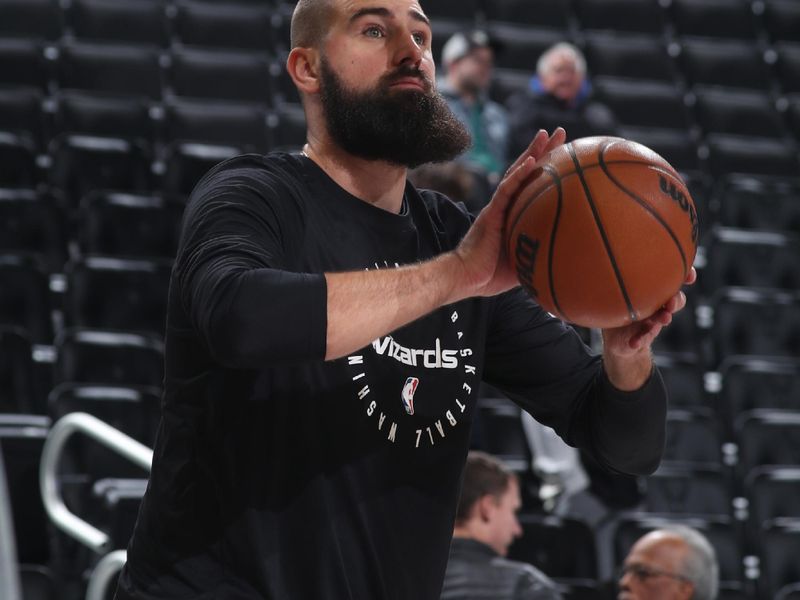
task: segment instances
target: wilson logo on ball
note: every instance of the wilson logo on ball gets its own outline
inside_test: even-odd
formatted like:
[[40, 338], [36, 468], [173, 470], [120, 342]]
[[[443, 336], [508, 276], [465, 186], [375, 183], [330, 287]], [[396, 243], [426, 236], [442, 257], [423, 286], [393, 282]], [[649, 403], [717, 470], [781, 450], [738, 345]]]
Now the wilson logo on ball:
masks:
[[538, 240], [533, 240], [524, 234], [518, 235], [515, 255], [517, 267], [517, 275], [520, 282], [527, 292], [535, 297], [539, 295], [533, 284], [536, 258], [540, 244]]
[[659, 176], [659, 184], [661, 191], [675, 201], [678, 205], [689, 217], [692, 227], [692, 240], [696, 243], [698, 238], [699, 228], [697, 213], [692, 203], [687, 199], [686, 195], [681, 192], [674, 183], [670, 182], [663, 176]]

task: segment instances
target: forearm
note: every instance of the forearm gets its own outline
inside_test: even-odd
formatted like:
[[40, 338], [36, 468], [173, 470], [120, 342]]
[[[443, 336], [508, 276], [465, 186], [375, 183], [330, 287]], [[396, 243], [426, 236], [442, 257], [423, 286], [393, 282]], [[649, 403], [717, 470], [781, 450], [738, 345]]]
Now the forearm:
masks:
[[603, 357], [603, 363], [606, 374], [612, 385], [622, 391], [634, 391], [639, 389], [646, 383], [650, 376], [653, 368], [652, 355], [649, 347], [643, 348], [635, 352], [623, 355], [608, 350], [608, 346], [604, 346]]
[[346, 355], [368, 344], [372, 341], [417, 319], [446, 304], [465, 298], [460, 280], [461, 260], [452, 253], [447, 253], [426, 262], [394, 269], [338, 273], [327, 273], [327, 327], [326, 360], [332, 360]]

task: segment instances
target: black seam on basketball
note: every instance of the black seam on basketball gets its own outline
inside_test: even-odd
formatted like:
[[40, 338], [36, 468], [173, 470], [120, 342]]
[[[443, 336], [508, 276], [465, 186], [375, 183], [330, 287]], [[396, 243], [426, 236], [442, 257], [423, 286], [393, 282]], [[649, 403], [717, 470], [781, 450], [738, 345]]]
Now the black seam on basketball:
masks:
[[619, 267], [612, 251], [607, 235], [603, 226], [596, 206], [584, 177], [583, 167], [577, 157], [572, 142], [566, 146], [574, 164], [585, 194], [586, 199], [589, 204], [608, 256], [617, 280], [619, 287], [629, 311], [629, 315], [633, 321], [637, 320], [637, 315], [624, 284]]
[[558, 229], [563, 200], [563, 191], [561, 177], [556, 173], [554, 177], [558, 192], [557, 197], [556, 213], [551, 231], [550, 240], [550, 244], [548, 250], [548, 279], [551, 297], [553, 301], [554, 306], [562, 319], [568, 321], [570, 320], [561, 307], [558, 300], [554, 283], [553, 274], [554, 271], [553, 266], [555, 240]]
[[[608, 169], [608, 164], [616, 164], [614, 163], [606, 163], [604, 159], [604, 153], [607, 147], [606, 145], [600, 149], [599, 156], [599, 166], [608, 178], [612, 182], [625, 193], [644, 208], [649, 213], [655, 218], [658, 223], [662, 225], [674, 242], [681, 256], [683, 266], [684, 278], [687, 276], [688, 272], [687, 258], [683, 249], [676, 235], [673, 230], [665, 220], [644, 200], [625, 187]], [[663, 173], [663, 170], [655, 169], [656, 170]]]
[[[543, 192], [550, 188], [550, 186], [546, 186], [530, 198], [526, 200], [524, 205], [518, 212], [508, 234], [508, 238], [510, 241], [515, 232], [517, 226], [523, 214], [531, 204], [541, 196]], [[548, 165], [543, 165], [542, 170], [550, 175], [555, 180], [560, 180], [560, 177], [556, 169]]]

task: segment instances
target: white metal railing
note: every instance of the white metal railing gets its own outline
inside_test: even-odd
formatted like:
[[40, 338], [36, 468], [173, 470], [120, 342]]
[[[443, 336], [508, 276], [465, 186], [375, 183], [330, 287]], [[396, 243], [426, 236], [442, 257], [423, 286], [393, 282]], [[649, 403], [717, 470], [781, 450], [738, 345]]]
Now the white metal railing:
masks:
[[21, 595], [13, 520], [11, 512], [11, 506], [2, 454], [0, 451], [0, 597], [10, 600], [21, 600]]
[[107, 596], [107, 590], [113, 582], [126, 562], [127, 554], [126, 550], [116, 550], [103, 557], [97, 564], [91, 575], [88, 586], [85, 600], [104, 600]]
[[111, 541], [108, 535], [77, 516], [66, 507], [59, 489], [56, 472], [63, 447], [73, 434], [82, 433], [114, 451], [149, 472], [151, 467], [153, 453], [151, 449], [95, 417], [86, 413], [72, 413], [63, 417], [52, 426], [44, 445], [39, 474], [39, 481], [45, 510], [54, 524], [66, 533], [99, 554], [105, 554], [111, 550]]

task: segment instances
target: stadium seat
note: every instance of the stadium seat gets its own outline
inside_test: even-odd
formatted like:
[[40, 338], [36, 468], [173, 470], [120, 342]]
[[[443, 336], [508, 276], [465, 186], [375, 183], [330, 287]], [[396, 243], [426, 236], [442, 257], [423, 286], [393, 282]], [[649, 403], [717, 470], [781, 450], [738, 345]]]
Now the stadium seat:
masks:
[[493, 71], [493, 75], [489, 93], [492, 100], [501, 104], [505, 104], [512, 95], [527, 91], [530, 87], [533, 75], [531, 71], [526, 70], [522, 71], [514, 69], [507, 69], [497, 68]]
[[785, 585], [777, 592], [775, 596], [775, 600], [800, 600], [800, 581]]
[[585, 50], [589, 73], [593, 78], [601, 75], [660, 81], [671, 83], [675, 81], [675, 68], [662, 39], [657, 36], [626, 34], [622, 36], [607, 32], [586, 34]]
[[51, 306], [49, 292], [49, 280], [41, 260], [34, 256], [19, 254], [1, 254], [0, 259], [0, 324], [23, 328], [33, 343], [44, 344], [52, 344], [53, 336]]
[[2, 326], [0, 330], [0, 413], [43, 414], [42, 408], [35, 392], [31, 345], [24, 330], [17, 328]]
[[62, 14], [57, 0], [4, 0], [0, 5], [0, 37], [13, 37], [46, 40], [55, 40], [61, 35], [63, 26], [62, 19]]
[[172, 262], [161, 260], [127, 259], [97, 256], [91, 256], [74, 260], [67, 264], [66, 271], [68, 285], [65, 300], [65, 319], [68, 326], [145, 332], [163, 336], [165, 331], [167, 299]]
[[271, 87], [269, 60], [265, 54], [201, 49], [173, 48], [169, 80], [172, 94], [179, 96], [253, 102], [264, 105], [270, 102], [272, 92]]
[[677, 33], [682, 36], [707, 36], [755, 40], [757, 35], [756, 22], [751, 7], [751, 3], [747, 0], [672, 0], [669, 6], [669, 12]]
[[797, 407], [797, 399], [800, 395], [800, 363], [793, 359], [777, 360], [766, 357], [734, 357], [724, 360], [719, 370], [721, 376], [720, 403], [730, 424], [741, 414], [758, 409], [783, 409], [790, 410]]
[[800, 466], [800, 410], [756, 409], [739, 415], [734, 424], [735, 433], [738, 446], [738, 459], [737, 470], [743, 478], [755, 467], [776, 466]]
[[777, 57], [777, 69], [782, 89], [786, 93], [796, 93], [800, 92], [800, 43], [788, 44], [790, 43], [780, 43], [776, 45]]
[[34, 189], [20, 188], [0, 188], [0, 253], [15, 252], [37, 254], [43, 261], [47, 272], [60, 272], [66, 257], [66, 230], [63, 216], [55, 200], [49, 196], [38, 193]]
[[767, 0], [764, 4], [765, 8], [763, 16], [763, 22], [770, 39], [772, 42], [789, 41], [800, 42], [800, 5], [793, 0]]
[[669, 327], [664, 329], [656, 339], [653, 345], [654, 351], [658, 353], [685, 354], [695, 357], [699, 360], [702, 358], [701, 335], [696, 323], [695, 310], [695, 299], [691, 291], [687, 289], [687, 304], [681, 311], [674, 315], [672, 322]]
[[47, 567], [43, 565], [32, 565], [20, 565], [19, 570], [21, 592], [23, 600], [58, 600], [58, 587], [52, 571]]
[[78, 222], [78, 242], [82, 253], [118, 256], [175, 258], [181, 219], [184, 207], [183, 202], [169, 197], [149, 196], [112, 192], [93, 192], [83, 199]]
[[560, 580], [581, 579], [598, 579], [597, 554], [594, 530], [588, 523], [574, 518], [564, 518], [534, 514], [520, 514], [519, 521], [524, 534], [510, 546], [508, 558], [532, 564], [549, 576]]
[[691, 119], [681, 92], [671, 83], [651, 81], [642, 81], [603, 76], [594, 78], [594, 87], [598, 99], [609, 106], [620, 123], [634, 126], [672, 128], [687, 131], [691, 126]]
[[664, 464], [656, 472], [645, 479], [644, 484], [646, 490], [643, 505], [643, 510], [650, 513], [663, 513], [707, 516], [711, 515], [732, 516], [732, 488], [726, 476], [720, 469], [702, 468], [691, 468]]
[[168, 194], [184, 196], [188, 196], [194, 188], [198, 181], [214, 166], [227, 159], [242, 153], [242, 149], [235, 146], [177, 142], [167, 146], [165, 161], [165, 171], [163, 179], [163, 189]]
[[717, 195], [719, 205], [717, 219], [721, 225], [745, 229], [780, 231], [800, 234], [800, 188], [790, 184], [753, 177], [746, 178], [730, 178], [723, 180]]
[[800, 254], [800, 245], [797, 240], [778, 232], [763, 232], [723, 228], [719, 227], [712, 230], [704, 243], [706, 247], [707, 264], [700, 279], [703, 288], [709, 295], [719, 288], [732, 286], [778, 288], [789, 291], [800, 290], [800, 263], [797, 259]]
[[730, 586], [743, 580], [742, 563], [743, 557], [742, 544], [730, 518], [718, 516], [701, 517], [684, 515], [669, 515], [629, 514], [620, 518], [614, 532], [613, 548], [614, 564], [621, 564], [632, 546], [640, 537], [653, 530], [669, 524], [683, 524], [697, 529], [707, 537], [716, 552], [720, 568], [720, 581], [722, 586]]
[[654, 127], [619, 126], [618, 131], [618, 136], [641, 143], [655, 151], [664, 158], [676, 169], [680, 171], [697, 171], [700, 167], [698, 152], [698, 145], [690, 132], [674, 129]]
[[558, 0], [495, 0], [483, 3], [483, 15], [490, 22], [523, 23], [541, 27], [550, 27], [566, 31], [570, 24], [570, 13], [568, 5]]
[[254, 3], [250, 4], [219, 3], [188, 0], [179, 0], [175, 5], [175, 15], [173, 21], [173, 28], [175, 39], [183, 45], [264, 51], [274, 51], [273, 36], [274, 32], [271, 21], [273, 9], [269, 4]]
[[792, 132], [796, 140], [800, 140], [800, 93], [789, 101], [789, 105], [787, 110], [788, 114], [788, 118]]
[[709, 411], [670, 409], [667, 415], [665, 447], [663, 457], [664, 464], [671, 464], [676, 467], [689, 467], [713, 469], [718, 469], [722, 464], [722, 438], [719, 424]]
[[195, 142], [236, 146], [251, 152], [266, 153], [271, 145], [268, 136], [266, 113], [262, 108], [253, 105], [216, 102], [185, 101], [176, 99], [168, 104], [166, 111], [165, 126], [167, 142]]
[[502, 42], [502, 49], [495, 57], [496, 67], [526, 71], [532, 76], [536, 70], [536, 62], [543, 52], [556, 43], [564, 41], [564, 33], [553, 29], [502, 23], [490, 23], [488, 27], [489, 36]]
[[307, 130], [305, 116], [302, 107], [293, 105], [285, 105], [278, 108], [278, 110], [270, 116], [269, 124], [271, 129], [271, 136], [275, 150], [299, 150], [306, 142], [306, 136]]
[[[800, 581], [800, 563], [797, 559], [800, 554], [800, 520], [792, 519], [777, 519], [762, 530], [761, 535], [762, 540], [760, 562], [759, 598], [794, 598], [796, 593], [797, 585], [792, 585]], [[783, 587], [792, 586], [784, 590]]]
[[641, 32], [655, 34], [661, 34], [664, 28], [664, 17], [663, 12], [657, 0], [577, 0], [575, 7], [576, 13], [582, 29], [587, 30], [605, 30]]
[[739, 288], [718, 291], [712, 300], [714, 312], [712, 334], [715, 356], [717, 364], [728, 356], [743, 355], [800, 356], [800, 301], [795, 294], [784, 292], [773, 292]]
[[43, 447], [50, 425], [50, 419], [45, 416], [0, 414], [0, 446], [7, 478], [17, 545], [17, 556], [20, 563], [47, 564], [50, 559], [50, 550], [48, 540], [48, 520], [45, 514], [39, 486], [39, 466]]
[[[147, 479], [117, 478], [105, 478], [95, 481], [92, 487], [93, 500], [98, 504], [98, 520], [110, 537], [111, 547], [115, 549], [126, 549], [128, 545], [133, 532], [142, 498], [147, 486]], [[115, 586], [111, 586], [112, 592]]]
[[68, 205], [76, 209], [80, 199], [93, 190], [123, 190], [135, 192], [145, 192], [151, 189], [150, 157], [148, 149], [141, 144], [120, 138], [64, 134], [54, 139], [52, 145], [53, 165], [50, 171], [51, 184], [65, 194]]
[[30, 88], [42, 91], [48, 91], [49, 81], [49, 70], [43, 54], [43, 50], [40, 44], [34, 41], [0, 38], [0, 85], [4, 88]]
[[60, 93], [57, 97], [57, 107], [55, 117], [55, 128], [58, 133], [81, 134], [125, 139], [148, 145], [155, 143], [155, 125], [150, 116], [148, 101], [140, 96], [124, 97], [97, 95], [77, 91]]
[[29, 135], [23, 133], [21, 135], [0, 131], [0, 186], [34, 187], [39, 181], [36, 159], [37, 155], [35, 143]]
[[48, 395], [48, 415], [55, 421], [64, 416], [73, 412], [85, 412], [90, 414], [146, 445], [153, 447], [160, 414], [160, 394], [158, 388], [114, 385], [98, 385], [74, 383], [63, 383], [56, 386]]
[[516, 470], [525, 471], [531, 463], [531, 451], [523, 429], [521, 418], [521, 410], [516, 404], [505, 398], [481, 398], [478, 404], [478, 418], [480, 422], [483, 449], [491, 454], [498, 456]]
[[704, 410], [710, 408], [711, 406], [704, 389], [702, 368], [698, 365], [697, 355], [691, 354], [661, 354], [654, 355], [655, 362], [663, 379], [669, 395], [669, 407], [689, 410], [698, 409]]
[[757, 45], [739, 40], [722, 40], [699, 38], [684, 38], [681, 42], [681, 52], [679, 56], [679, 63], [689, 83], [694, 85], [705, 84], [765, 90], [770, 89], [771, 82], [768, 68]]
[[168, 25], [164, 0], [71, 0], [66, 16], [72, 35], [79, 40], [140, 44], [166, 46], [168, 42]]
[[770, 96], [765, 92], [724, 88], [711, 88], [700, 86], [693, 90], [696, 99], [695, 110], [698, 122], [704, 132], [782, 138], [786, 133], [785, 125]]
[[797, 501], [800, 493], [800, 467], [756, 467], [747, 474], [743, 487], [748, 499], [748, 505], [749, 521], [758, 529], [768, 525], [768, 522], [777, 518], [800, 518], [800, 505]]
[[61, 44], [58, 68], [58, 84], [60, 89], [76, 89], [130, 96], [140, 96], [153, 100], [160, 100], [162, 93], [162, 82], [159, 49], [152, 47], [142, 47], [133, 45], [84, 43], [73, 42]]
[[434, 22], [439, 19], [462, 19], [466, 16], [471, 15], [476, 15], [479, 11], [479, 6], [483, 4], [480, 0], [437, 0], [434, 2], [429, 2], [425, 7], [425, 13]]
[[43, 97], [40, 91], [32, 88], [8, 89], [0, 88], [0, 130], [31, 139], [37, 149], [44, 148], [45, 134], [45, 118], [42, 108]]
[[57, 382], [77, 382], [139, 385], [159, 387], [163, 384], [163, 343], [158, 337], [129, 333], [69, 328], [61, 332], [56, 339], [57, 360], [55, 367], [55, 378]]
[[743, 173], [779, 176], [793, 176], [797, 174], [800, 164], [796, 148], [793, 143], [782, 139], [724, 134], [709, 134], [706, 139], [709, 152], [708, 164], [711, 174], [717, 177], [732, 173]]

